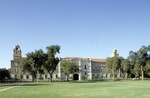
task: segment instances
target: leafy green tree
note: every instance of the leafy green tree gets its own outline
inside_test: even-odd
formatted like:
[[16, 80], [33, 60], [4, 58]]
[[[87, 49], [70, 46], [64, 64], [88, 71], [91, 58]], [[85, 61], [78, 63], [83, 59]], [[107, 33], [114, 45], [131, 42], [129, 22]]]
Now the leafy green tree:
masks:
[[149, 59], [146, 63], [146, 66], [144, 68], [146, 72], [147, 75], [150, 76], [150, 61]]
[[8, 70], [4, 68], [0, 68], [0, 80], [1, 82], [7, 80], [5, 79], [9, 79], [10, 78], [10, 74]]
[[42, 49], [38, 50], [36, 50], [33, 54], [33, 58], [32, 58], [34, 62], [34, 65], [38, 73], [39, 73], [41, 69], [43, 64], [44, 64], [44, 55], [45, 55]]
[[125, 71], [125, 78], [128, 79], [128, 73], [130, 69], [130, 64], [128, 59], [124, 59], [121, 64], [121, 66], [124, 73]]
[[57, 45], [54, 45], [46, 47], [47, 51], [47, 54], [44, 55], [45, 61], [44, 65], [43, 66], [45, 70], [49, 73], [50, 77], [50, 81], [52, 82], [52, 75], [56, 69], [57, 66], [60, 60], [58, 57], [55, 57], [58, 52], [59, 54], [60, 48], [61, 47]]
[[62, 70], [66, 73], [67, 78], [67, 82], [68, 80], [69, 75], [75, 73], [73, 72], [78, 72], [79, 70], [79, 66], [78, 66], [74, 63], [70, 61], [63, 61], [60, 66], [61, 66]]
[[27, 69], [30, 73], [31, 71], [31, 73], [33, 77], [34, 80], [35, 74], [37, 75], [36, 79], [38, 80], [38, 75], [40, 74], [42, 67], [44, 63], [45, 55], [43, 51], [44, 50], [39, 49], [41, 50], [37, 50], [34, 52], [28, 53], [27, 56], [27, 60], [29, 61], [26, 62], [26, 66], [24, 66], [26, 70]]
[[121, 61], [117, 55], [113, 56], [115, 57], [107, 58], [106, 60], [107, 70], [110, 71], [111, 70], [113, 75], [113, 79], [115, 79], [116, 77], [117, 72], [116, 74], [117, 70], [119, 70], [121, 66]]
[[139, 58], [138, 62], [140, 63], [141, 72], [142, 78], [143, 81], [144, 79], [144, 68], [146, 64], [146, 60], [148, 53], [147, 55], [148, 49], [146, 46], [142, 46], [137, 53], [138, 53], [138, 58]]
[[142, 80], [144, 80], [144, 73], [147, 60], [148, 61], [147, 57], [148, 59], [148, 51], [150, 51], [150, 46], [145, 47], [147, 46], [143, 46], [136, 52], [130, 51], [129, 56], [130, 62], [133, 67], [134, 65], [133, 70], [133, 72], [135, 76], [136, 77], [140, 75], [141, 75]]
[[20, 67], [22, 68], [22, 72], [25, 73], [30, 73], [32, 76], [32, 80], [34, 83], [35, 80], [37, 71], [36, 70], [32, 64], [33, 64], [33, 60], [32, 62], [30, 58], [29, 60], [28, 56], [27, 58], [22, 59], [20, 63]]
[[[139, 74], [139, 69], [137, 65], [138, 57], [137, 52], [131, 51], [130, 50], [128, 58], [130, 65], [130, 70], [131, 74], [135, 76], [136, 78]], [[135, 67], [135, 65], [136, 65], [136, 66]]]
[[108, 72], [112, 72], [112, 65], [113, 61], [112, 58], [108, 57], [106, 60], [106, 71]]
[[137, 78], [140, 76], [140, 63], [138, 62], [136, 62], [134, 66], [133, 71], [136, 79]]

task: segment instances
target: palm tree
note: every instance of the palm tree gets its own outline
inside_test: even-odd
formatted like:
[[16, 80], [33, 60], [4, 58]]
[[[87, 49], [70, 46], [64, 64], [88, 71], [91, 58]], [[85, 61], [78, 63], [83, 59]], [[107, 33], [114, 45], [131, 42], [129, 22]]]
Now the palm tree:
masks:
[[44, 65], [45, 71], [46, 69], [50, 76], [50, 80], [52, 83], [52, 75], [54, 71], [55, 71], [58, 64], [60, 60], [58, 57], [55, 57], [58, 52], [59, 54], [60, 48], [61, 47], [57, 45], [54, 45], [46, 47], [47, 51], [47, 54], [45, 54], [45, 64]]

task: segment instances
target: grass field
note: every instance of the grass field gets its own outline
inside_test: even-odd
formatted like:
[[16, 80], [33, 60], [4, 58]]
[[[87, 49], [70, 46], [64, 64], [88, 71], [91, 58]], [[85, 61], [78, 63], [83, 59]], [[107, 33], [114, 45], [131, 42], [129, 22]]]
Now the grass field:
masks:
[[61, 82], [47, 83], [43, 83], [33, 84], [35, 83], [26, 84], [18, 86], [12, 85], [0, 84], [0, 90], [6, 88], [11, 87], [15, 87], [13, 88], [2, 91], [0, 91], [0, 98], [150, 98], [150, 81], [117, 81], [115, 82], [90, 82], [84, 83], [66, 82]]

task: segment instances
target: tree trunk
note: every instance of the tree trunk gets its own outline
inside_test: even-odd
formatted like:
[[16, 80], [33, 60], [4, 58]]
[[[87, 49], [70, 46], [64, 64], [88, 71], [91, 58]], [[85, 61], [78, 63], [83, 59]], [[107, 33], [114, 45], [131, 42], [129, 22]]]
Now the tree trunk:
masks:
[[141, 70], [142, 76], [142, 80], [144, 80], [144, 75], [143, 66], [141, 66]]
[[113, 80], [115, 80], [115, 71], [113, 69]]
[[66, 75], [66, 81], [68, 82], [69, 81], [68, 78], [70, 76]]
[[50, 82], [52, 82], [52, 73], [50, 73]]
[[32, 82], [34, 82], [34, 76], [32, 74]]
[[34, 78], [32, 78], [32, 82], [34, 82]]
[[38, 85], [39, 72], [37, 70], [36, 79]]
[[126, 71], [126, 78], [128, 81], [128, 73]]

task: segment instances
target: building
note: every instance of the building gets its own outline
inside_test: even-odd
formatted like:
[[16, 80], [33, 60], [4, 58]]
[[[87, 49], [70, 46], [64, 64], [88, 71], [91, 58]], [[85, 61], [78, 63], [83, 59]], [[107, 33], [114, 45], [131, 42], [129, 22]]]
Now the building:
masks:
[[118, 56], [119, 58], [119, 54], [117, 50], [118, 49], [113, 49], [111, 56], [111, 57]]
[[[69, 77], [72, 77], [73, 80], [84, 80], [82, 79], [86, 80], [101, 79], [103, 77], [110, 77], [110, 74], [105, 72], [106, 64], [106, 63], [105, 59], [93, 58], [88, 58], [72, 57], [68, 57], [64, 58], [61, 58], [61, 60], [58, 65], [56, 70], [53, 75], [53, 80], [57, 80], [58, 79], [62, 80], [66, 80], [66, 76], [65, 72], [61, 69], [61, 62], [66, 61], [71, 61], [78, 65], [80, 70], [79, 72], [75, 72]], [[11, 60], [11, 77], [14, 79], [19, 77], [23, 80], [28, 81], [32, 80], [32, 76], [28, 73], [24, 73], [26, 72], [21, 71], [19, 65], [22, 59], [23, 59], [22, 54], [22, 53], [21, 49], [19, 45], [18, 46], [17, 44], [13, 50], [13, 60]], [[37, 77], [43, 77], [41, 78], [46, 79], [50, 78], [49, 74], [45, 73], [47, 74], [37, 75]]]
[[11, 60], [11, 77], [13, 78], [17, 78], [17, 76], [19, 72], [19, 66], [20, 62], [22, 59], [22, 53], [21, 49], [19, 45], [16, 45], [14, 49], [13, 50], [13, 60]]
[[86, 80], [101, 79], [102, 77], [106, 77], [106, 73], [103, 73], [101, 70], [101, 68], [105, 68], [106, 67], [105, 60], [106, 59], [91, 58], [87, 58], [71, 57], [65, 57], [67, 58], [62, 58], [62, 59], [58, 65], [58, 75], [61, 80], [65, 80], [66, 78], [65, 72], [62, 71], [64, 70], [62, 70], [60, 65], [62, 61], [71, 61], [77, 65], [79, 66], [79, 70], [81, 71], [77, 72], [76, 72], [70, 76], [74, 79], [72, 80], [83, 80], [83, 78]]

